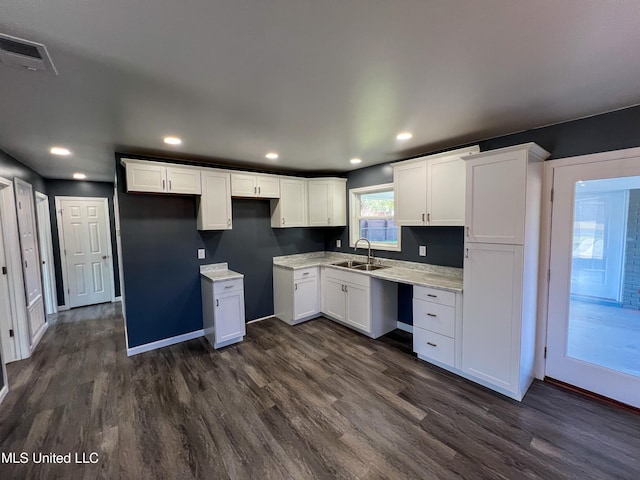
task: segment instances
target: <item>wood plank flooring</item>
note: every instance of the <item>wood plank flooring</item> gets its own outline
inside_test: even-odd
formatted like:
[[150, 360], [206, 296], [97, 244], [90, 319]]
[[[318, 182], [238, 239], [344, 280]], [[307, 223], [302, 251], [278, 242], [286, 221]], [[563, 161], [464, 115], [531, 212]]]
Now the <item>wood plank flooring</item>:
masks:
[[109, 304], [60, 313], [31, 359], [8, 365], [11, 390], [0, 408], [0, 452], [99, 453], [98, 464], [0, 464], [0, 478], [129, 479], [415, 479], [569, 479], [636, 479], [640, 477], [640, 415], [581, 397], [548, 384], [536, 382], [521, 404], [503, 397], [416, 359], [402, 347], [402, 331], [376, 342], [322, 318], [291, 327], [275, 319], [249, 324], [245, 342], [215, 352], [203, 338], [127, 358], [122, 321], [118, 305]]

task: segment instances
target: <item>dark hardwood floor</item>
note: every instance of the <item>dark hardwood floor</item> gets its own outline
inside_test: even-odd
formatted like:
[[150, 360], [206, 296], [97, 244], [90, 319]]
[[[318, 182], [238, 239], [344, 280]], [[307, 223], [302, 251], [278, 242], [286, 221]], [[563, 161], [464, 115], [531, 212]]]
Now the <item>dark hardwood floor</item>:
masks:
[[109, 304], [61, 313], [49, 329], [32, 358], [7, 366], [11, 391], [0, 408], [0, 452], [84, 453], [99, 452], [97, 464], [0, 464], [0, 479], [64, 478], [151, 479], [227, 478], [242, 479], [374, 479], [523, 478], [638, 479], [640, 475], [640, 416], [537, 381], [520, 404], [422, 362], [402, 348], [403, 333], [376, 342], [322, 318], [293, 327], [273, 319], [248, 325], [245, 342], [215, 352], [202, 338], [129, 358], [126, 354], [122, 319], [117, 306]]

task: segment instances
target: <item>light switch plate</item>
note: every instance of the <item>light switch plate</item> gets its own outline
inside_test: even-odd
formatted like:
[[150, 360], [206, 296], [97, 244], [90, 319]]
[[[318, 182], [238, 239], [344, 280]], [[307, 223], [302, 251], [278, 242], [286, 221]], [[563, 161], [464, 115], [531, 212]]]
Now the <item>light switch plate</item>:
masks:
[[419, 246], [419, 256], [426, 256], [426, 246]]
[[336, 240], [336, 247], [339, 248], [341, 247], [341, 240]]
[[205, 259], [206, 255], [206, 252], [204, 248], [199, 248], [197, 254], [198, 259]]

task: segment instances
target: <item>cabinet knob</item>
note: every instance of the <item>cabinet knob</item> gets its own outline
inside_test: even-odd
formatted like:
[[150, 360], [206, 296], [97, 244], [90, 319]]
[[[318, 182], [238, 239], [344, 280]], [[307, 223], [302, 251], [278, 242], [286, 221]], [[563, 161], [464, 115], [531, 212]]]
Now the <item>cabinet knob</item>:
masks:
[[438, 296], [434, 294], [427, 294], [428, 297], [437, 298]]
[[470, 235], [470, 227], [467, 226], [466, 229], [466, 236], [469, 237]]
[[425, 222], [425, 213], [422, 213], [422, 221]]
[[469, 258], [469, 250], [467, 247], [465, 250], [465, 258]]
[[172, 182], [173, 181], [169, 180], [169, 189], [171, 192], [172, 188]]
[[427, 213], [427, 222], [430, 222], [430, 213]]
[[297, 284], [298, 283], [294, 284], [294, 290], [297, 290], [297, 286], [298, 288]]
[[166, 182], [163, 178], [162, 183], [162, 190], [164, 191], [166, 188]]
[[431, 342], [427, 342], [427, 346], [428, 345], [432, 347], [437, 347], [437, 344]]
[[219, 301], [220, 300], [216, 299], [216, 306], [219, 306]]
[[437, 317], [437, 315], [432, 313], [428, 313], [425, 315], [432, 317]]
[[261, 187], [258, 187], [258, 194], [261, 194]]

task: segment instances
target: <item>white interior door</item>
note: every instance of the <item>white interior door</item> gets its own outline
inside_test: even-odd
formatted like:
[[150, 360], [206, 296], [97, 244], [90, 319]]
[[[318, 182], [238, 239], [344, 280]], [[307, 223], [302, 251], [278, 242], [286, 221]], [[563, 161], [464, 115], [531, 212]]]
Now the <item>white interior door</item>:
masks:
[[56, 197], [61, 215], [61, 237], [63, 244], [61, 246], [63, 261], [66, 271], [65, 285], [67, 297], [67, 304], [70, 308], [107, 302], [112, 301], [112, 290], [113, 272], [110, 243], [108, 208], [106, 199], [92, 199]]
[[18, 346], [16, 344], [16, 340], [13, 315], [11, 310], [10, 301], [9, 283], [5, 248], [4, 235], [0, 221], [0, 265], [2, 269], [0, 277], [0, 338], [2, 346], [2, 362], [9, 362], [19, 358]]
[[[32, 186], [28, 183], [15, 178], [16, 191], [17, 213], [23, 268], [27, 308], [31, 306], [40, 299], [42, 292], [39, 254], [38, 249]], [[31, 332], [32, 336], [36, 332]]]
[[41, 261], [41, 269], [46, 312], [48, 314], [52, 314], [57, 312], [57, 305], [55, 275], [53, 263], [52, 241], [51, 230], [51, 218], [49, 214], [49, 203], [48, 196], [36, 191], [36, 208], [38, 228], [38, 233]]
[[552, 214], [548, 316], [546, 376], [565, 382], [636, 407], [640, 407], [640, 299], [638, 295], [640, 284], [640, 248], [636, 247], [640, 230], [640, 157], [585, 164], [555, 167], [553, 178], [554, 200]]

